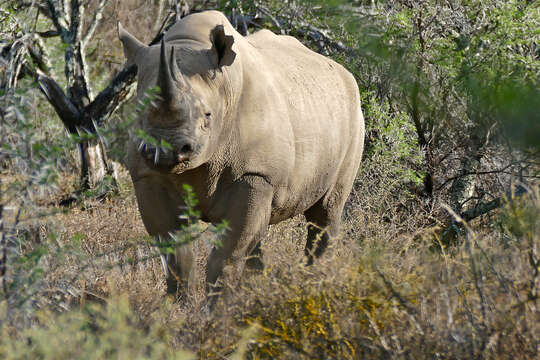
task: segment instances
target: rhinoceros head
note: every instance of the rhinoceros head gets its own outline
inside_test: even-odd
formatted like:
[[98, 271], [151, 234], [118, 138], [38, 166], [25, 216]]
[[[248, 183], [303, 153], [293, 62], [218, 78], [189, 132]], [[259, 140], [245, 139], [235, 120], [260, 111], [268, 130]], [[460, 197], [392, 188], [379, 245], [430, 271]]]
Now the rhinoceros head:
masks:
[[[158, 98], [153, 101], [139, 114], [138, 126], [155, 141], [149, 142], [140, 137], [135, 139], [132, 135], [132, 141], [137, 141], [138, 150], [149, 166], [168, 172], [179, 173], [199, 166], [207, 161], [215, 151], [224, 126], [224, 117], [228, 106], [226, 83], [222, 66], [231, 65], [236, 54], [232, 51], [233, 37], [225, 35], [223, 26], [218, 25], [209, 33], [210, 49], [205, 48], [206, 44], [190, 40], [166, 43], [165, 36], [159, 46], [145, 46], [119, 25], [119, 35], [129, 64], [138, 64], [138, 74], [137, 97], [142, 100], [149, 89], [157, 86], [160, 90]], [[170, 146], [158, 146], [167, 142]]]

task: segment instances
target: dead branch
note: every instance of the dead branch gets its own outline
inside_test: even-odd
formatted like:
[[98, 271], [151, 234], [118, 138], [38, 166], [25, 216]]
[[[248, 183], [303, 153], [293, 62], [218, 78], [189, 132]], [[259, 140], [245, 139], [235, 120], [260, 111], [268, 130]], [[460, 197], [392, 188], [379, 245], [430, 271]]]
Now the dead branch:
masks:
[[486, 203], [479, 203], [474, 208], [458, 213], [454, 212], [451, 208], [446, 207], [450, 212], [452, 216], [452, 219], [446, 227], [442, 231], [442, 240], [444, 244], [450, 244], [454, 242], [457, 236], [462, 230], [467, 223], [496, 209], [501, 207], [508, 200], [521, 197], [528, 192], [527, 188], [523, 186], [516, 186], [510, 190], [503, 196], [494, 199]]
[[94, 131], [96, 127], [90, 126], [94, 121], [98, 126], [102, 126], [108, 118], [118, 107], [122, 102], [128, 99], [130, 93], [131, 85], [133, 85], [137, 74], [137, 69], [135, 65], [133, 65], [124, 69], [119, 73], [115, 77], [107, 87], [85, 108], [85, 115], [83, 124]]
[[501, 207], [506, 199], [510, 199], [523, 196], [527, 192], [526, 188], [522, 186], [518, 186], [512, 191], [510, 191], [504, 196], [499, 197], [486, 203], [481, 203], [473, 208], [463, 212], [461, 215], [462, 219], [466, 221], [470, 221], [483, 215], [488, 213], [493, 210]]
[[61, 88], [52, 78], [37, 70], [36, 77], [36, 81], [38, 82], [41, 91], [45, 96], [49, 102], [54, 108], [56, 112], [70, 133], [76, 133], [79, 126], [84, 125], [80, 123], [81, 115], [76, 106], [70, 101]]

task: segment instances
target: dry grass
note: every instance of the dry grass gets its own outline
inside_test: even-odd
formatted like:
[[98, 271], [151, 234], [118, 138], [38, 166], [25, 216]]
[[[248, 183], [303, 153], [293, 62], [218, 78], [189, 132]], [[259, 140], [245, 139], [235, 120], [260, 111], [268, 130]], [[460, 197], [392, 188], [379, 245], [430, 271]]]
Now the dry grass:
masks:
[[[4, 316], [5, 303], [0, 301], [0, 318], [12, 320], [1, 323], [0, 357], [60, 359], [71, 359], [74, 349], [111, 348], [103, 357], [114, 357], [115, 351], [128, 357], [151, 358], [187, 358], [180, 350], [187, 350], [203, 359], [234, 358], [245, 352], [245, 357], [254, 359], [465, 358], [538, 358], [540, 317], [538, 312], [540, 195], [534, 191], [508, 204], [487, 221], [478, 221], [463, 235], [460, 244], [440, 251], [435, 245], [440, 230], [429, 227], [436, 223], [438, 209], [432, 210], [393, 181], [382, 165], [366, 161], [360, 179], [349, 199], [340, 236], [333, 240], [327, 252], [313, 267], [302, 265], [306, 230], [304, 218], [298, 217], [272, 227], [263, 242], [265, 270], [262, 274], [244, 277], [235, 288], [228, 285], [211, 313], [206, 307], [203, 292], [205, 246], [199, 246], [198, 284], [191, 296], [173, 300], [166, 296], [161, 264], [140, 219], [131, 183], [126, 172], [121, 172], [119, 193], [103, 201], [84, 199], [66, 209], [54, 205], [72, 191], [77, 179], [74, 175], [62, 176], [54, 193], [47, 192], [32, 200], [41, 206], [32, 211], [54, 213], [27, 223], [24, 255], [46, 244], [50, 250], [37, 265], [45, 275], [31, 301], [30, 321], [21, 322], [17, 313], [28, 315], [21, 309], [10, 310], [10, 316]], [[47, 340], [62, 334], [62, 327], [72, 328], [63, 347]]]
[[227, 288], [212, 312], [208, 311], [202, 298], [200, 285], [195, 296], [174, 301], [166, 297], [161, 265], [146, 237], [129, 182], [124, 178], [120, 195], [103, 202], [87, 201], [49, 220], [60, 231], [59, 246], [68, 248], [75, 240], [80, 244], [79, 251], [70, 253], [60, 265], [49, 259], [51, 271], [47, 275], [51, 298], [62, 295], [63, 312], [69, 313], [95, 304], [115, 304], [121, 293], [128, 298], [130, 324], [140, 331], [137, 336], [157, 336], [154, 330], [167, 335], [163, 338], [170, 350], [186, 349], [205, 359], [231, 358], [240, 343], [247, 345], [247, 358], [320, 359], [397, 358], [512, 358], [536, 359], [539, 351], [538, 272], [530, 261], [538, 261], [539, 245], [537, 214], [540, 208], [538, 194], [529, 194], [521, 204], [509, 205], [496, 228], [471, 229], [462, 245], [439, 252], [433, 248], [434, 230], [407, 232], [411, 220], [402, 223], [380, 219], [367, 207], [358, 207], [358, 196], [353, 194], [342, 236], [334, 240], [326, 254], [312, 268], [301, 265], [306, 227], [302, 218], [296, 218], [272, 227], [263, 245], [266, 268], [263, 274], [246, 277], [234, 288]]

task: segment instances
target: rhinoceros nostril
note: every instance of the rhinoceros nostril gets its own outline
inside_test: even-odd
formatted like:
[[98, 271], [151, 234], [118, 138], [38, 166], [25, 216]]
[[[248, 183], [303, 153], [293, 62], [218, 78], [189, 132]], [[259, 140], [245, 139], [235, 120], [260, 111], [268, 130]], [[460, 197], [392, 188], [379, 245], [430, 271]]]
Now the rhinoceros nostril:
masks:
[[190, 144], [186, 144], [180, 149], [181, 154], [188, 155], [190, 155], [191, 154], [193, 150], [191, 145]]
[[178, 161], [182, 162], [188, 160], [190, 160], [189, 159], [193, 152], [193, 150], [192, 146], [188, 143], [188, 144], [183, 145], [179, 152], [177, 156], [178, 160]]

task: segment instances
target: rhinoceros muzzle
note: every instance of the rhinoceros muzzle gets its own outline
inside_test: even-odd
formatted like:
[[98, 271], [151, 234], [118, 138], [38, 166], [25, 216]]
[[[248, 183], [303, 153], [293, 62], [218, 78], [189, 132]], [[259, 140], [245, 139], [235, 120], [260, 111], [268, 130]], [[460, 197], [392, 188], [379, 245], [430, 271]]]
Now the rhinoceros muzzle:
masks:
[[195, 153], [192, 145], [188, 143], [184, 144], [179, 150], [157, 147], [150, 144], [145, 144], [142, 140], [139, 145], [138, 150], [143, 158], [144, 158], [148, 166], [166, 170], [176, 167], [181, 164], [185, 167], [189, 164], [190, 160], [195, 156]]

